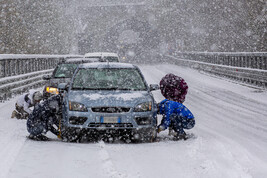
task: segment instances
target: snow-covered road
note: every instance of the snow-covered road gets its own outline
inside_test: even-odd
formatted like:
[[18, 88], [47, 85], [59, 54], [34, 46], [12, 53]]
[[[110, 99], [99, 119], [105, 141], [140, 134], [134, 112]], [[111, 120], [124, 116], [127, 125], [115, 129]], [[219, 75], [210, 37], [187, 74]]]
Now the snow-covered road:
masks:
[[[160, 178], [164, 177], [173, 178], [181, 177], [186, 178], [260, 178], [267, 177], [267, 92], [233, 83], [219, 78], [215, 78], [192, 69], [167, 64], [148, 66], [140, 66], [149, 84], [159, 83], [160, 79], [166, 74], [171, 72], [184, 78], [190, 87], [185, 104], [193, 113], [196, 119], [196, 127], [186, 132], [193, 136], [187, 141], [169, 141], [167, 130], [159, 134], [159, 142], [135, 144], [115, 143], [70, 143], [62, 142], [52, 135], [47, 135], [54, 140], [47, 142], [39, 142], [26, 140], [27, 133], [25, 121], [11, 119], [10, 115], [14, 107], [15, 99], [0, 104], [0, 174], [1, 178], [35, 177], [42, 178], [53, 177], [58, 178], [89, 177], [104, 178], [108, 177], [147, 178]], [[154, 95], [157, 101], [163, 100], [160, 91], [154, 91]]]

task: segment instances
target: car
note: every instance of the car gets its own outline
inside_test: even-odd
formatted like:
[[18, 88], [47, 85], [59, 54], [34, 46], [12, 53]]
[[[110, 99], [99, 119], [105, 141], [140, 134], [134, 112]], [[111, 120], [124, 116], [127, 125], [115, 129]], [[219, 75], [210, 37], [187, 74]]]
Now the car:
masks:
[[157, 135], [156, 129], [157, 123], [157, 105], [151, 91], [155, 90], [160, 87], [156, 84], [152, 84], [148, 86], [139, 68], [133, 64], [119, 63], [91, 63], [79, 65], [74, 74], [70, 83], [71, 84], [62, 83], [58, 86], [61, 91], [65, 91], [63, 100], [61, 128], [62, 138], [68, 141], [75, 141], [86, 136], [89, 138], [120, 138], [124, 140], [137, 141], [151, 141], [155, 139]]
[[59, 63], [57, 65], [52, 74], [53, 75], [44, 75], [42, 78], [47, 81], [44, 88], [43, 93], [44, 98], [46, 98], [46, 99], [53, 95], [58, 94], [59, 94], [59, 92], [57, 88], [58, 84], [64, 82], [68, 82], [70, 81], [73, 74], [78, 65], [84, 63], [98, 62], [100, 60], [97, 58], [68, 58], [70, 59], [66, 59]]
[[91, 53], [86, 53], [84, 56], [84, 58], [98, 58], [99, 60], [99, 62], [119, 62], [119, 58], [117, 54], [116, 53], [104, 52], [95, 52]]

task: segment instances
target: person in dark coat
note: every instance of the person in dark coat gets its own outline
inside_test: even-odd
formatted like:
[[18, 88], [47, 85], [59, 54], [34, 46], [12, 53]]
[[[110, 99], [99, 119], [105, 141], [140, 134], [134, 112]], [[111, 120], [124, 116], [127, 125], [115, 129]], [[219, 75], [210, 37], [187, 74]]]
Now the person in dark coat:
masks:
[[[57, 129], [58, 124], [58, 120], [56, 114], [59, 112], [61, 104], [61, 99], [59, 95], [54, 95], [36, 106], [33, 111], [29, 116], [27, 122], [27, 129], [30, 134], [29, 137], [30, 139], [41, 140], [48, 140], [48, 138], [44, 135], [42, 134], [46, 134], [49, 131], [58, 136], [59, 134], [58, 127]], [[55, 129], [54, 125], [55, 126], [57, 127]]]
[[184, 129], [189, 129], [193, 128], [195, 124], [195, 120], [193, 115], [189, 109], [181, 103], [185, 102], [185, 97], [187, 93], [188, 89], [188, 87], [184, 79], [173, 74], [166, 74], [168, 75], [164, 76], [160, 82], [160, 87], [162, 95], [166, 98], [158, 104], [158, 113], [164, 116], [160, 124], [157, 129], [158, 133], [168, 128], [169, 127], [174, 130], [174, 138], [178, 140], [181, 139], [185, 139], [187, 138]]

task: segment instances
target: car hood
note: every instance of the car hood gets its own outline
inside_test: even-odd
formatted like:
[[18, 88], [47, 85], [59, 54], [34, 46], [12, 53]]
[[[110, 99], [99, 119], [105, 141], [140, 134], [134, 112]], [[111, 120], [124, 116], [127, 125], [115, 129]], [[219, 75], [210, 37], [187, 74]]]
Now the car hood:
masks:
[[62, 83], [66, 83], [70, 82], [71, 78], [54, 78], [50, 79], [48, 86], [49, 85], [51, 87], [56, 87], [57, 89], [58, 85], [58, 84]]
[[69, 101], [73, 101], [84, 104], [87, 107], [98, 107], [102, 106], [103, 107], [107, 106], [128, 107], [132, 107], [136, 106], [136, 105], [144, 102], [153, 101], [152, 96], [146, 91], [69, 91], [71, 92], [67, 95], [69, 96]]

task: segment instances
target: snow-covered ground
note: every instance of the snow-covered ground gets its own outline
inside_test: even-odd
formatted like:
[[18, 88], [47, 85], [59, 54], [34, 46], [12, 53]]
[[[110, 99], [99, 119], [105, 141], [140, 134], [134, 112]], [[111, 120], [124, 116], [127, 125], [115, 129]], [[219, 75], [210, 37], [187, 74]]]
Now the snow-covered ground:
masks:
[[[53, 177], [58, 178], [89, 177], [104, 178], [108, 177], [147, 178], [161, 178], [165, 177], [172, 178], [263, 178], [267, 176], [267, 92], [233, 83], [222, 79], [212, 77], [191, 69], [167, 64], [148, 66], [140, 66], [149, 84], [159, 83], [160, 79], [167, 73], [174, 73], [184, 78], [190, 87], [185, 104], [193, 113], [196, 119], [196, 127], [186, 132], [193, 137], [185, 141], [172, 141], [168, 139], [168, 130], [159, 134], [158, 142], [152, 143], [131, 144], [121, 143], [68, 143], [58, 140], [55, 136], [48, 134], [54, 140], [47, 142], [39, 142], [27, 140], [26, 122], [22, 120], [15, 120], [10, 118], [11, 113], [14, 108], [15, 98], [0, 104], [0, 178], [7, 178], [27, 178], [42, 178]], [[160, 91], [154, 91], [154, 95], [157, 101], [163, 100]]]

